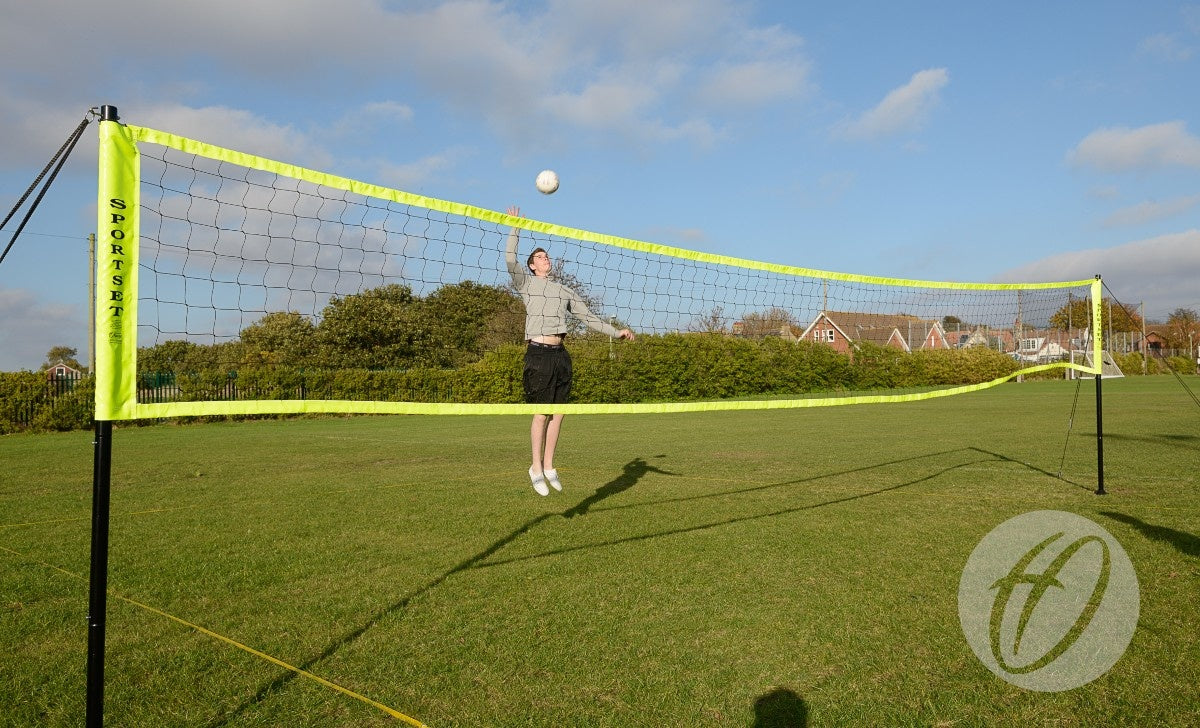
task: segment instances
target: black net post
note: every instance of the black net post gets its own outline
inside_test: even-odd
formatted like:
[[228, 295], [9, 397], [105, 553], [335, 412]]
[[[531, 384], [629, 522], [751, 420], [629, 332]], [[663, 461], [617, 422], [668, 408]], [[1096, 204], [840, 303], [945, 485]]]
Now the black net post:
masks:
[[104, 670], [110, 495], [112, 421], [96, 421], [95, 426], [91, 548], [88, 625], [87, 688], [86, 725], [90, 728], [97, 728], [103, 724]]
[[1096, 433], [1098, 477], [1096, 495], [1105, 495], [1104, 473], [1103, 429], [1102, 406], [1102, 362], [1100, 371], [1095, 376], [1096, 408]]
[[[1098, 357], [1099, 361], [1095, 362], [1097, 369], [1095, 376], [1096, 414], [1097, 472], [1097, 488], [1095, 492], [1098, 495], [1105, 495], [1104, 476], [1102, 404], [1103, 351], [1098, 351]], [[1092, 333], [1098, 343], [1102, 334], [1095, 322], [1102, 319], [1100, 308], [1096, 307], [1092, 309], [1094, 316]], [[1101, 277], [1098, 273], [1095, 277], [1097, 281], [1101, 281]], [[1096, 306], [1094, 301], [1092, 306]]]
[[[97, 421], [95, 426], [89, 596], [86, 714], [86, 727], [97, 728], [103, 725], [104, 689], [104, 670], [110, 514], [112, 421]], [[101, 120], [118, 121], [117, 107], [106, 105], [101, 107]]]

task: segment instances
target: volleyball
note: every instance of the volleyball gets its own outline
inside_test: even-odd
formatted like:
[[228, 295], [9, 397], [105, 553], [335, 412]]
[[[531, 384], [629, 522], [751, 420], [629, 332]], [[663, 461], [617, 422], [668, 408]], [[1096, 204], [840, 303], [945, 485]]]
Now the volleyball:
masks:
[[544, 194], [552, 194], [559, 188], [559, 180], [557, 174], [553, 171], [548, 169], [542, 171], [537, 175], [536, 182], [537, 189]]

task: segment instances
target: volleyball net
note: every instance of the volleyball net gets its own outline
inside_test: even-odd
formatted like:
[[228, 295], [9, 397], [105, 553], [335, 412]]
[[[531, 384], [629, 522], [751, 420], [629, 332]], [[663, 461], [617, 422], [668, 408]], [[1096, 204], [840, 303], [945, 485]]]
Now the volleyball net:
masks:
[[1096, 377], [1101, 356], [1100, 280], [1018, 284], [923, 281], [838, 273], [717, 255], [586, 231], [347, 179], [143, 127], [107, 120], [100, 122], [96, 320], [98, 421], [188, 416], [310, 413], [531, 414], [546, 407], [522, 403], [523, 307], [504, 262], [509, 230], [519, 229], [521, 266], [533, 247], [545, 248], [555, 264], [550, 277], [572, 289], [603, 322], [638, 333], [636, 342], [620, 342], [573, 321], [568, 330], [575, 371], [572, 403], [554, 407], [564, 413], [619, 413], [781, 408], [907, 401], [977, 391], [1024, 375], [1061, 369]]

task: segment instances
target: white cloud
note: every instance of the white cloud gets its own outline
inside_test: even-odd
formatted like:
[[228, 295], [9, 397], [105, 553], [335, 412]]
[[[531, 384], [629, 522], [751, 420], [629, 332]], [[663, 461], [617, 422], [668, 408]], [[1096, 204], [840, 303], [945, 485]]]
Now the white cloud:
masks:
[[1119, 189], [1113, 185], [1103, 185], [1094, 187], [1088, 191], [1088, 196], [1094, 199], [1107, 200], [1114, 199], [1118, 197], [1120, 193]]
[[389, 101], [371, 102], [366, 104], [359, 110], [359, 114], [377, 118], [383, 121], [396, 122], [410, 122], [414, 117], [414, 112], [410, 106]]
[[1108, 216], [1104, 222], [1105, 227], [1115, 227], [1137, 225], [1181, 215], [1200, 204], [1200, 194], [1195, 195], [1179, 197], [1161, 202], [1153, 201], [1144, 202], [1117, 210]]
[[1189, 60], [1194, 55], [1194, 49], [1183, 42], [1179, 36], [1175, 34], [1160, 33], [1143, 39], [1139, 45], [1139, 50], [1143, 53], [1171, 62], [1181, 62]]
[[1026, 282], [1082, 280], [1101, 274], [1107, 288], [1105, 295], [1114, 295], [1123, 304], [1134, 307], [1144, 302], [1147, 317], [1151, 318], [1198, 300], [1197, 283], [1200, 279], [1200, 228], [1127, 243], [1109, 248], [1083, 250], [1055, 255], [1006, 271], [994, 279], [1003, 282]]
[[593, 64], [597, 58], [615, 56], [633, 64], [640, 64], [666, 56], [693, 57], [697, 46], [723, 44], [727, 28], [745, 28], [735, 4], [726, 0], [662, 0], [655, 2], [640, 0], [609, 0], [599, 3], [594, 0], [556, 0], [549, 4], [542, 28], [549, 44], [561, 39], [561, 46], [568, 59], [577, 56], [582, 63]]
[[[0, 170], [13, 169], [25, 171], [33, 169], [40, 171], [68, 138], [73, 130], [84, 118], [89, 117], [87, 104], [76, 104], [69, 108], [27, 95], [7, 91], [0, 80], [0, 105], [9, 110], [10, 125], [0, 140]], [[80, 139], [71, 158], [87, 156], [89, 170], [94, 173], [95, 148], [96, 148], [94, 127], [89, 127]]]
[[548, 98], [543, 109], [558, 120], [582, 127], [600, 128], [624, 126], [640, 116], [655, 98], [655, 91], [647, 85], [617, 81], [604, 81], [591, 84], [577, 93], [564, 93]]
[[438, 154], [430, 155], [404, 164], [381, 163], [378, 169], [379, 180], [381, 184], [408, 190], [418, 189], [429, 180], [444, 174], [455, 168], [460, 160], [468, 154], [465, 149], [450, 149]]
[[1172, 121], [1133, 129], [1122, 127], [1101, 129], [1088, 135], [1068, 155], [1068, 161], [1076, 167], [1092, 167], [1104, 172], [1141, 171], [1175, 166], [1200, 167], [1200, 138], [1189, 134], [1183, 121]]
[[853, 139], [873, 139], [920, 129], [924, 124], [930, 112], [940, 101], [940, 91], [949, 83], [949, 73], [944, 67], [919, 71], [912, 76], [908, 83], [889, 92], [880, 103], [843, 127], [840, 131], [841, 135]]
[[330, 165], [333, 157], [312, 138], [289, 124], [276, 124], [246, 110], [217, 106], [195, 108], [180, 104], [166, 104], [139, 109], [139, 125], [151, 127], [262, 157], [324, 169]]
[[45, 355], [52, 347], [61, 345], [76, 348], [79, 360], [85, 363], [88, 356], [87, 322], [83, 303], [76, 305], [49, 302], [33, 291], [22, 289], [0, 289], [0, 339], [4, 344], [0, 349], [0, 371], [36, 370], [44, 361]]
[[688, 246], [704, 245], [711, 240], [704, 229], [695, 228], [661, 227], [650, 227], [647, 231], [648, 239], [672, 242]]
[[711, 71], [698, 96], [714, 107], [724, 107], [730, 111], [736, 112], [748, 107], [756, 108], [775, 100], [798, 96], [805, 91], [808, 73], [807, 64], [793, 59], [781, 60], [763, 60], [719, 65]]
[[338, 146], [343, 145], [350, 146], [363, 139], [393, 139], [412, 131], [416, 114], [411, 106], [393, 101], [368, 102], [348, 109], [324, 129], [314, 131], [314, 135], [328, 140], [331, 145]]
[[[32, 3], [0, 24], [0, 61], [34, 64], [45, 83], [26, 82], [11, 74], [0, 79], [0, 100], [18, 121], [0, 141], [0, 166], [23, 168], [47, 158], [91, 104], [115, 103], [127, 121], [161, 128], [265, 156], [321, 167], [331, 157], [321, 142], [321, 131], [350, 136], [360, 124], [367, 132], [412, 118], [414, 103], [433, 113], [445, 107], [480, 119], [515, 151], [557, 146], [582, 131], [615, 148], [649, 150], [666, 141], [704, 148], [722, 142], [726, 118], [800, 98], [809, 85], [809, 65], [800, 36], [778, 26], [755, 26], [739, 0], [649, 1], [639, 0], [555, 0], [541, 7], [490, 0], [410, 3], [346, 0], [333, 9], [324, 0], [213, 0], [207, 3], [164, 3], [153, 0], [114, 0], [103, 6], [85, 3], [72, 10], [72, 21], [64, 28], [57, 3]], [[262, 94], [279, 113], [251, 113], [222, 87], [230, 72], [238, 76], [237, 94]], [[131, 20], [136, 23], [136, 53], [96, 54], [95, 38], [129, 38]], [[380, 87], [395, 89], [376, 103], [331, 120], [320, 111], [357, 106], [363, 90]], [[60, 40], [49, 53], [44, 39], [52, 30]], [[317, 114], [308, 114], [313, 98], [323, 100]]]
[[1184, 27], [1193, 34], [1200, 35], [1200, 5], [1184, 6], [1181, 10], [1181, 15], [1183, 19]]
[[695, 96], [709, 108], [736, 113], [746, 108], [755, 109], [776, 101], [803, 97], [811, 90], [811, 65], [801, 51], [803, 43], [799, 36], [777, 27], [744, 30], [732, 44], [730, 58], [721, 59], [702, 72]]

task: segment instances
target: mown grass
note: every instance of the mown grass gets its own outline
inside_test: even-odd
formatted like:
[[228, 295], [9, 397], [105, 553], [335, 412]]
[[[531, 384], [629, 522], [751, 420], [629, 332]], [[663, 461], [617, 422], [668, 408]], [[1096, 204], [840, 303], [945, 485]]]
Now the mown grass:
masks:
[[[567, 491], [540, 499], [526, 483], [528, 425], [524, 418], [359, 417], [118, 428], [114, 438], [106, 713], [109, 725], [202, 726], [361, 726], [398, 724], [377, 708], [121, 598], [132, 599], [288, 663], [431, 726], [1100, 725], [1193, 725], [1200, 722], [1200, 456], [1200, 407], [1175, 379], [1154, 377], [1104, 381], [1106, 496], [1096, 496], [1094, 384], [1054, 381], [1015, 383], [976, 394], [911, 404], [762, 412], [567, 418], [558, 463]], [[1014, 515], [1038, 509], [1071, 510], [1094, 520], [1119, 538], [1138, 571], [1142, 600], [1139, 627], [1126, 654], [1105, 676], [1072, 691], [1046, 694], [1014, 688], [979, 664], [960, 632], [957, 584], [971, 550], [992, 528]], [[92, 438], [88, 432], [0, 437], [0, 725], [79, 725], [84, 712]]]

